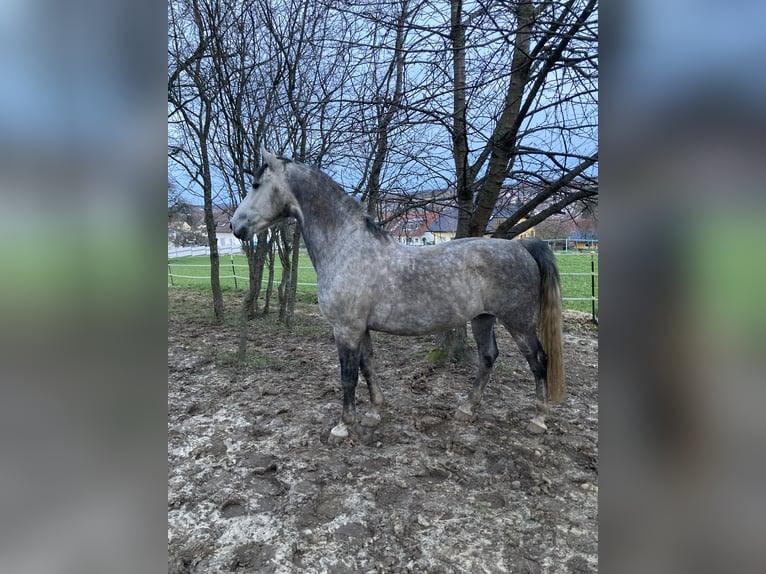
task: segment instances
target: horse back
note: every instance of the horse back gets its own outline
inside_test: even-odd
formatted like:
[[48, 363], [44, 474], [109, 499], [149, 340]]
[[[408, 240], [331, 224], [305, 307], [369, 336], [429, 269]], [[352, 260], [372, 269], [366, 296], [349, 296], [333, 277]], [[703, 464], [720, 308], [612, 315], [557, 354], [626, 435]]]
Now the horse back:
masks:
[[535, 321], [538, 307], [540, 278], [538, 266], [527, 250], [517, 241], [477, 238], [468, 238], [434, 246], [412, 247], [396, 245], [387, 253], [378, 257], [368, 255], [360, 265], [367, 275], [366, 281], [359, 279], [354, 300], [346, 299], [344, 312], [366, 313], [367, 326], [372, 329], [398, 334], [422, 334], [450, 328], [464, 323], [481, 314], [492, 314], [506, 321], [512, 317], [524, 323]]

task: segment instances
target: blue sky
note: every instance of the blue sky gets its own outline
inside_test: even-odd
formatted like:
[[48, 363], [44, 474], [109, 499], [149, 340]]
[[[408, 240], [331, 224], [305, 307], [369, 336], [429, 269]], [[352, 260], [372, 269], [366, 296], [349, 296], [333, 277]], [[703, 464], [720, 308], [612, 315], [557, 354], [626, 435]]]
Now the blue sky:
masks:
[[[448, 131], [443, 127], [430, 127], [430, 134], [420, 127], [411, 125], [399, 130], [404, 142], [400, 155], [394, 147], [388, 155], [389, 181], [384, 183], [403, 190], [442, 189], [451, 181], [454, 168], [451, 152], [452, 143]], [[451, 112], [450, 91], [431, 78], [426, 84], [432, 86], [421, 91], [416, 76], [426, 70], [431, 74], [436, 69], [414, 63], [408, 66], [406, 74], [415, 84], [408, 96], [411, 102], [416, 102], [418, 98], [431, 98], [433, 90], [442, 92], [440, 96], [446, 119]], [[324, 162], [324, 169], [348, 190], [356, 185], [361, 176], [359, 170], [362, 162], [349, 157], [345, 159], [330, 158]], [[487, 104], [472, 101], [470, 107], [473, 122], [488, 124], [490, 130], [496, 120], [497, 110], [503, 99], [504, 93], [495, 93]], [[563, 148], [559, 135], [555, 130], [549, 132], [542, 140], [538, 137], [531, 138], [524, 143], [549, 151]], [[575, 150], [584, 155], [591, 155], [596, 149], [595, 128], [589, 140], [573, 135], [569, 144], [569, 151]], [[494, 53], [492, 60], [487, 60], [491, 67], [481, 73], [498, 76], [505, 74], [509, 51]], [[445, 39], [435, 35], [427, 38], [429, 49], [444, 50], [441, 75], [449, 70]], [[187, 175], [169, 162], [169, 170], [180, 188], [194, 188]], [[418, 146], [422, 146], [431, 163], [437, 161], [439, 165], [418, 166], [418, 161], [408, 160], [407, 153], [418, 154]], [[472, 134], [469, 144], [476, 151], [482, 147], [489, 134]], [[586, 103], [588, 115], [597, 123], [596, 105], [595, 101]], [[469, 80], [480, 80], [484, 77], [469, 63]], [[529, 125], [540, 125], [549, 120], [542, 114], [529, 120]], [[407, 166], [407, 170], [403, 176], [392, 177], [401, 166]], [[220, 189], [225, 184], [217, 177], [214, 188]], [[193, 193], [188, 193], [190, 201], [201, 202]], [[529, 163], [524, 168], [535, 170], [539, 167]], [[391, 136], [391, 144], [397, 145], [398, 137]], [[416, 34], [411, 34], [410, 41], [419, 41]], [[570, 114], [571, 110], [563, 109], [562, 114]], [[429, 51], [424, 57], [433, 58]], [[478, 53], [479, 60], [486, 60]], [[222, 200], [229, 194], [224, 193]]]

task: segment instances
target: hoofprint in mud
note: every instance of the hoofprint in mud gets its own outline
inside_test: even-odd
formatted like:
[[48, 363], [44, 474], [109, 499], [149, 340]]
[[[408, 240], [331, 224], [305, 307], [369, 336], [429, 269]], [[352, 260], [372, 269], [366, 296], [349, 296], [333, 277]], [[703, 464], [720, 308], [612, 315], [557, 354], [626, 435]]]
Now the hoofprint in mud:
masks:
[[[454, 407], [470, 389], [473, 367], [429, 362], [425, 357], [434, 344], [433, 337], [405, 338], [374, 334], [380, 382], [388, 398], [380, 425], [339, 446], [328, 442], [329, 431], [337, 421], [340, 395], [337, 358], [331, 330], [313, 305], [299, 306], [294, 333], [287, 333], [264, 319], [251, 326], [249, 366], [236, 366], [230, 359], [236, 348], [236, 329], [178, 318], [171, 312], [169, 322], [169, 459], [168, 522], [169, 572], [521, 572], [564, 573], [597, 571], [598, 418], [597, 397], [597, 339], [586, 318], [570, 313], [565, 323], [564, 358], [569, 395], [548, 420], [548, 433], [534, 436], [524, 429], [534, 412], [532, 374], [507, 333], [498, 331], [499, 360], [473, 422], [455, 421]], [[170, 290], [172, 307], [202, 295]]]

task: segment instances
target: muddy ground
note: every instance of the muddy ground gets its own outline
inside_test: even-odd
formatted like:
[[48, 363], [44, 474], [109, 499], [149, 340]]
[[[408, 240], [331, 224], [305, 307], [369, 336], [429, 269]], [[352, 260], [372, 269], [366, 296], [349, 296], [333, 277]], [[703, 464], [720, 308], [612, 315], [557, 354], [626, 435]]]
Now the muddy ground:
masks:
[[[329, 431], [339, 418], [342, 403], [337, 356], [330, 329], [313, 304], [300, 305], [293, 333], [279, 326], [274, 319], [256, 320], [250, 328], [247, 366], [234, 361], [238, 334], [234, 320], [217, 327], [202, 318], [203, 296], [189, 291], [169, 290], [168, 362], [168, 526], [169, 572], [336, 573], [396, 572], [582, 573], [597, 572], [598, 422], [597, 335], [586, 316], [567, 313], [564, 340], [568, 398], [554, 409], [546, 435], [533, 435], [524, 430], [534, 411], [534, 380], [524, 360], [502, 327], [496, 330], [501, 354], [475, 422], [455, 421], [453, 412], [470, 387], [474, 369], [469, 366], [428, 362], [425, 354], [435, 346], [433, 337], [406, 338], [372, 334], [377, 364], [387, 403], [380, 426], [339, 445], [328, 443]], [[364, 413], [369, 399], [363, 382], [357, 392], [359, 414]]]

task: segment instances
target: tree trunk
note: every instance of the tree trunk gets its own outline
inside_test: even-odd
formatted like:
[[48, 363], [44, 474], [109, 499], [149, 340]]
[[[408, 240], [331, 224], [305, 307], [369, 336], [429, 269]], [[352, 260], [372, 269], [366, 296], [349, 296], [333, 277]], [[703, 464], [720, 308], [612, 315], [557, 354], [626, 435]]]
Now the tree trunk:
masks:
[[530, 2], [520, 2], [516, 8], [518, 28], [515, 35], [510, 80], [506, 94], [503, 110], [490, 140], [489, 163], [485, 177], [477, 196], [471, 217], [468, 231], [470, 236], [481, 236], [485, 233], [489, 220], [496, 205], [503, 183], [507, 177], [513, 162], [520, 122], [520, 113], [525, 87], [528, 83], [532, 59], [529, 55], [534, 18], [534, 8]]
[[[473, 197], [468, 166], [468, 137], [466, 121], [467, 107], [466, 96], [465, 25], [462, 19], [462, 0], [451, 0], [451, 25], [450, 38], [452, 46], [453, 66], [453, 99], [452, 132], [453, 154], [456, 172], [456, 195], [458, 210], [458, 220], [455, 238], [468, 237], [473, 205]], [[440, 333], [437, 337], [437, 345], [451, 361], [463, 362], [470, 359], [471, 353], [467, 343], [466, 325], [463, 326]]]
[[248, 319], [249, 310], [252, 304], [251, 298], [252, 288], [243, 300], [241, 306], [239, 328], [239, 336], [237, 358], [238, 362], [244, 362], [246, 357], [247, 345]]
[[468, 136], [466, 120], [467, 111], [466, 92], [466, 67], [465, 25], [462, 20], [462, 0], [451, 0], [451, 27], [450, 38], [452, 46], [454, 84], [453, 89], [452, 140], [456, 179], [455, 179], [458, 214], [457, 228], [455, 238], [468, 237], [473, 204], [473, 197], [468, 166]]
[[[510, 80], [506, 94], [503, 110], [486, 150], [490, 158], [487, 173], [479, 189], [476, 180], [482, 160], [470, 167], [468, 163], [468, 145], [466, 87], [466, 39], [461, 0], [451, 0], [451, 29], [450, 38], [452, 45], [454, 83], [453, 92], [453, 153], [456, 171], [456, 191], [458, 210], [458, 220], [455, 238], [482, 237], [498, 199], [502, 184], [507, 176], [509, 164], [513, 157], [519, 124], [518, 120], [525, 86], [528, 82], [531, 59], [529, 55], [534, 9], [531, 3], [521, 2], [516, 9], [518, 26], [515, 36]], [[461, 360], [472, 355], [467, 343], [466, 325], [442, 334], [439, 341], [440, 348], [453, 360]]]
[[270, 242], [268, 253], [268, 276], [266, 293], [264, 303], [263, 314], [266, 315], [270, 312], [271, 301], [273, 294], [275, 263], [275, 252], [274, 254], [275, 245], [273, 239]]
[[243, 299], [244, 307], [246, 313], [245, 318], [248, 320], [253, 318], [255, 314], [255, 306], [254, 304], [257, 299], [259, 293], [258, 274], [255, 254], [255, 250], [252, 245], [244, 245], [243, 247], [248, 263], [248, 290]]
[[475, 358], [475, 354], [468, 342], [467, 329], [467, 325], [442, 332], [436, 335], [436, 342], [437, 348], [443, 352], [449, 361], [464, 363], [471, 363]]
[[267, 248], [266, 241], [267, 232], [264, 232], [258, 235], [257, 247], [253, 249], [252, 245], [244, 245], [245, 254], [248, 260], [249, 282], [249, 289], [242, 301], [239, 328], [238, 361], [244, 361], [246, 356], [248, 321], [253, 319], [257, 311], [257, 302], [260, 292]]
[[367, 187], [362, 199], [367, 204], [367, 212], [371, 217], [376, 218], [380, 215], [381, 177], [389, 150], [389, 134], [393, 120], [400, 108], [403, 95], [405, 56], [403, 49], [407, 31], [408, 8], [406, 1], [402, 6], [402, 12], [397, 21], [395, 45], [394, 49], [395, 55], [385, 75], [388, 79], [383, 84], [382, 88], [388, 85], [390, 78], [394, 77], [394, 89], [389, 101], [386, 93], [386, 103], [378, 102], [379, 114], [373, 148], [373, 159], [370, 171]]
[[288, 293], [290, 289], [291, 273], [292, 272], [291, 265], [290, 248], [288, 239], [287, 224], [288, 223], [284, 222], [280, 225], [278, 243], [277, 247], [282, 267], [282, 275], [278, 288], [279, 310], [279, 322], [286, 323]]
[[220, 266], [220, 261], [217, 243], [216, 228], [213, 211], [212, 194], [212, 179], [210, 173], [210, 167], [207, 149], [207, 145], [201, 145], [202, 157], [203, 186], [204, 204], [204, 216], [207, 233], [210, 252], [211, 282], [213, 305], [214, 322], [218, 324], [223, 322], [224, 316], [224, 309], [219, 270]]
[[268, 255], [269, 250], [268, 231], [263, 231], [257, 235], [257, 243], [254, 251], [251, 281], [251, 288], [254, 294], [250, 317], [253, 318], [257, 315], [257, 303], [261, 292], [264, 268]]
[[288, 328], [292, 328], [297, 293], [297, 289], [299, 270], [300, 242], [301, 231], [300, 224], [296, 221], [294, 229], [292, 241], [292, 258], [289, 288], [287, 295], [285, 319], [284, 321]]

